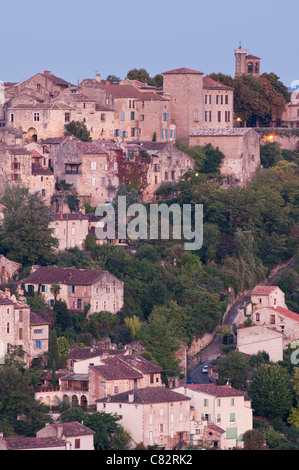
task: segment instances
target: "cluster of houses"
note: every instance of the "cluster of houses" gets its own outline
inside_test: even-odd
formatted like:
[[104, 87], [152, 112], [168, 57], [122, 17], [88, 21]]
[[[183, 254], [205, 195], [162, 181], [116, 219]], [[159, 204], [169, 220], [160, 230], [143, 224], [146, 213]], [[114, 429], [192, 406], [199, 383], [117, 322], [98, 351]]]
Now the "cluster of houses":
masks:
[[[39, 385], [34, 397], [51, 408], [63, 403], [73, 406], [78, 405], [91, 409], [119, 415], [121, 425], [132, 435], [132, 448], [142, 443], [146, 446], [155, 446], [159, 449], [172, 449], [179, 445], [225, 449], [243, 446], [243, 433], [252, 428], [252, 413], [251, 402], [245, 392], [233, 388], [229, 385], [221, 386], [215, 383], [201, 384], [174, 383], [171, 389], [162, 384], [161, 368], [145, 359], [133, 343], [122, 349], [108, 341], [106, 344], [70, 349], [65, 369], [56, 372], [56, 387], [52, 383], [52, 373], [41, 376]], [[104, 309], [115, 313], [121, 308], [123, 300], [123, 283], [107, 272], [53, 267], [34, 267], [31, 273], [18, 284], [17, 298], [7, 292], [0, 291], [0, 348], [2, 363], [11, 345], [21, 346], [26, 353], [27, 364], [48, 351], [49, 331], [50, 324], [31, 310], [24, 294], [40, 292], [51, 307], [54, 300], [53, 282], [61, 287], [55, 294], [58, 298], [65, 300], [71, 312], [79, 312], [88, 303], [91, 307], [89, 314]], [[236, 321], [237, 329], [237, 349], [246, 355], [256, 354], [260, 351], [265, 351], [273, 363], [282, 360], [283, 350], [294, 340], [299, 338], [299, 316], [287, 308], [283, 292], [276, 286], [258, 286], [251, 291], [251, 301], [246, 308], [240, 310]], [[0, 448], [39, 448], [82, 449], [93, 445], [93, 434], [77, 423], [66, 425], [48, 425], [33, 438], [0, 438]], [[244, 321], [251, 318], [251, 326], [244, 327]], [[71, 441], [69, 435], [71, 429], [74, 434]]]

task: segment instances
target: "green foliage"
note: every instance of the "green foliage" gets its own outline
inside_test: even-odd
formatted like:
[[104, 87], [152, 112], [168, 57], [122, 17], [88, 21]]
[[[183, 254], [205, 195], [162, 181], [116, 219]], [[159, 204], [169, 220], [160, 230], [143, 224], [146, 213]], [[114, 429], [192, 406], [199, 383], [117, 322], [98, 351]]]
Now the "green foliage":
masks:
[[256, 414], [267, 417], [277, 417], [286, 418], [289, 412], [293, 402], [293, 393], [289, 374], [279, 365], [262, 364], [255, 372], [251, 383], [248, 392], [249, 395], [252, 400], [252, 407], [255, 411]]
[[218, 378], [217, 383], [220, 385], [224, 385], [227, 381], [231, 384], [233, 388], [240, 388], [246, 385], [247, 376], [249, 369], [246, 361], [244, 358], [243, 354], [238, 351], [232, 351], [226, 357], [222, 357], [218, 360], [216, 365], [216, 369], [218, 373]]
[[39, 429], [44, 426], [46, 422], [51, 422], [51, 418], [46, 414], [46, 410], [44, 406], [34, 399], [33, 390], [28, 377], [22, 372], [15, 367], [7, 366], [0, 367], [0, 429], [4, 431], [6, 436], [22, 435], [29, 436], [34, 436]]
[[87, 142], [92, 140], [90, 134], [84, 122], [78, 121], [71, 121], [70, 123], [65, 126], [65, 134], [66, 136], [71, 135], [73, 135], [82, 141]]
[[280, 146], [280, 145], [275, 142], [267, 142], [266, 144], [262, 145], [260, 145], [260, 155], [261, 163], [265, 169], [266, 168], [271, 167], [277, 164], [282, 158], [282, 152]]
[[58, 240], [52, 236], [52, 231], [49, 227], [50, 217], [50, 211], [49, 207], [45, 205], [44, 199], [37, 193], [30, 193], [27, 187], [20, 185], [6, 185], [1, 199], [1, 203], [4, 207], [4, 220], [1, 234], [2, 242], [5, 254], [11, 259], [25, 265], [39, 264], [44, 265], [50, 263], [53, 258], [54, 250], [58, 245]]
[[261, 450], [265, 448], [265, 438], [263, 434], [259, 431], [255, 429], [254, 429], [246, 431], [243, 435], [244, 446], [244, 450]]

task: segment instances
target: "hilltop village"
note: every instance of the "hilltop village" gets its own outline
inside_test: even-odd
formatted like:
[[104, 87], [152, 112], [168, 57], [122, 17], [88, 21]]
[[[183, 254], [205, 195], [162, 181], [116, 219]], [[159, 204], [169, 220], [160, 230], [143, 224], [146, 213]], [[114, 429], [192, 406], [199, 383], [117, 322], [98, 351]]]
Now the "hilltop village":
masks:
[[[0, 450], [143, 450], [206, 449], [221, 450], [244, 449], [298, 449], [299, 435], [298, 402], [299, 280], [298, 262], [299, 92], [288, 95], [275, 73], [261, 74], [261, 59], [240, 48], [235, 50], [235, 75], [210, 74], [184, 67], [162, 72], [156, 80], [128, 74], [126, 78], [94, 76], [74, 85], [48, 71], [39, 72], [21, 83], [4, 83], [0, 114], [0, 274], [0, 402], [5, 404], [0, 414]], [[97, 228], [104, 222], [96, 207], [103, 206], [119, 212], [118, 196], [126, 196], [128, 204], [203, 204], [203, 246], [195, 251], [185, 251], [183, 242], [176, 240], [134, 240], [122, 235], [117, 227], [113, 238], [98, 239]], [[255, 99], [249, 104], [239, 97], [258, 87], [269, 107], [253, 111]]]

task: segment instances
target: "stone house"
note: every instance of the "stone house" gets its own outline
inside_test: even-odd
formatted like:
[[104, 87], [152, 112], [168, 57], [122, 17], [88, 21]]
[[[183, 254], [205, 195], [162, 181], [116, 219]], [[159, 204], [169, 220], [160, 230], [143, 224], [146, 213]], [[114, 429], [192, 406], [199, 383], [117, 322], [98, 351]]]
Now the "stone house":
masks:
[[233, 88], [222, 84], [208, 77], [203, 77], [204, 112], [203, 128], [232, 128], [233, 126], [234, 113], [233, 108]]
[[250, 400], [244, 393], [229, 386], [220, 386], [213, 384], [195, 384], [193, 385], [187, 385], [174, 389], [179, 393], [183, 394], [191, 399], [190, 405], [193, 407], [193, 418], [191, 422], [191, 441], [195, 444], [203, 445], [204, 433], [213, 432], [208, 428], [212, 425], [218, 427], [218, 439], [209, 443], [212, 447], [224, 450], [234, 449], [232, 447], [243, 447], [242, 436], [247, 430], [251, 430], [253, 426], [253, 413]]
[[68, 355], [67, 362], [67, 366], [68, 370], [77, 374], [82, 373], [88, 374], [89, 366], [94, 366], [102, 364], [102, 359], [108, 359], [112, 357], [116, 357], [129, 354], [130, 353], [123, 349], [117, 349], [115, 344], [111, 344], [111, 341], [106, 347], [100, 346], [96, 346], [77, 348], [71, 348]]
[[60, 268], [49, 266], [33, 268], [31, 274], [21, 281], [19, 281], [19, 289], [24, 286], [24, 295], [40, 292], [49, 306], [53, 306], [55, 301], [54, 293], [50, 292], [52, 284], [59, 284], [61, 290], [57, 295], [57, 300], [65, 301], [69, 310], [76, 313], [82, 312], [84, 308], [90, 305], [88, 316], [96, 312], [105, 311], [116, 313], [121, 310], [124, 300], [124, 283], [107, 271], [78, 269], [72, 268]]
[[299, 128], [299, 93], [298, 89], [293, 92], [292, 91], [291, 100], [287, 105], [281, 119], [281, 125], [293, 128]]
[[12, 184], [21, 182], [23, 184], [27, 185], [30, 180], [32, 172], [31, 157], [30, 152], [23, 147], [11, 146], [0, 146], [0, 194], [3, 194], [4, 188], [7, 183], [12, 183]]
[[70, 138], [63, 143], [53, 157], [54, 169], [55, 176], [59, 181], [64, 179], [67, 184], [71, 184], [76, 191], [81, 202], [85, 200], [90, 202], [93, 207], [107, 202], [113, 199], [118, 186], [117, 167], [117, 161], [113, 160], [108, 150], [107, 151], [100, 141], [82, 142], [75, 138]]
[[68, 446], [68, 450], [82, 450], [86, 451], [90, 450], [94, 450], [94, 436], [95, 432], [82, 424], [76, 421], [73, 422], [49, 424], [47, 425], [36, 433], [36, 438], [54, 438], [61, 439], [67, 442]]
[[43, 167], [40, 163], [32, 163], [31, 176], [29, 182], [29, 189], [32, 193], [38, 191], [49, 207], [50, 207], [52, 198], [55, 192], [55, 177], [53, 172], [48, 168]]
[[133, 389], [113, 396], [100, 399], [96, 402], [98, 411], [103, 411], [109, 413], [114, 413], [121, 416], [120, 423], [131, 435], [134, 445], [141, 443], [146, 447], [156, 445], [158, 450], [171, 450], [181, 441], [189, 442], [190, 436], [190, 398], [184, 394], [169, 389], [164, 387], [147, 387], [142, 389]]
[[10, 345], [15, 346], [21, 346], [25, 353], [24, 360], [28, 366], [33, 359], [43, 354], [48, 351], [49, 331], [49, 322], [32, 311], [28, 305], [20, 301], [16, 300], [15, 296], [11, 296], [7, 293], [0, 291], [0, 363], [3, 364], [5, 356], [9, 351]]
[[147, 361], [141, 356], [119, 355], [119, 356], [103, 359], [101, 365], [89, 366], [89, 402], [94, 404], [96, 400], [118, 394], [133, 389], [138, 389], [146, 387], [151, 387], [162, 386], [161, 377], [161, 368]]
[[237, 182], [239, 185], [244, 186], [252, 179], [255, 173], [260, 166], [260, 141], [258, 133], [253, 128], [236, 128], [226, 129], [218, 128], [210, 129], [198, 128], [189, 134], [189, 145], [193, 146], [197, 145], [204, 146], [210, 143], [214, 148], [218, 148], [224, 155], [220, 170], [222, 175]]
[[157, 199], [156, 191], [164, 184], [173, 184], [177, 183], [182, 175], [189, 170], [194, 170], [194, 160], [188, 155], [177, 148], [173, 142], [163, 142], [139, 141], [135, 143], [127, 143], [123, 145], [124, 153], [123, 161], [118, 164], [119, 172], [119, 181], [127, 184], [132, 182], [133, 178], [137, 179], [140, 185], [140, 189], [142, 200], [146, 202]]
[[81, 250], [84, 241], [89, 232], [89, 220], [88, 216], [80, 212], [64, 213], [55, 213], [50, 216], [52, 220], [49, 225], [50, 228], [53, 229], [53, 236], [59, 240], [58, 250], [61, 251], [72, 248], [77, 247]]
[[[244, 322], [245, 315], [250, 316], [250, 317], [255, 325], [268, 327], [273, 331], [277, 331], [282, 333], [282, 344], [284, 349], [290, 342], [299, 338], [299, 314], [296, 313], [289, 310], [285, 302], [285, 295], [278, 286], [266, 286], [258, 285], [251, 291], [251, 300], [246, 309], [240, 313], [239, 324]], [[263, 339], [261, 334], [259, 339]]]

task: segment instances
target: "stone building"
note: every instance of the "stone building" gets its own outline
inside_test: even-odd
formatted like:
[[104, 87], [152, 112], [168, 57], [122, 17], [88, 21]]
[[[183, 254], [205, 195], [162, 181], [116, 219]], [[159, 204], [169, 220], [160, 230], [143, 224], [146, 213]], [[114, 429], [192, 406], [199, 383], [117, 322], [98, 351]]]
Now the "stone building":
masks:
[[131, 435], [135, 444], [142, 443], [145, 447], [156, 445], [158, 450], [170, 450], [181, 441], [189, 442], [190, 438], [190, 397], [176, 391], [163, 387], [149, 387], [141, 389], [134, 389], [109, 397], [104, 398], [97, 401], [97, 410], [109, 413], [114, 413], [120, 416], [120, 423]]
[[204, 110], [204, 119], [202, 123], [202, 127], [207, 128], [232, 128], [233, 126], [234, 113], [233, 108], [233, 88], [222, 84], [208, 77], [203, 77]]
[[194, 160], [188, 155], [177, 148], [173, 142], [163, 142], [139, 141], [135, 143], [128, 143], [123, 146], [124, 152], [124, 157], [123, 162], [118, 164], [119, 172], [119, 181], [127, 184], [138, 178], [142, 200], [146, 202], [157, 199], [156, 191], [164, 184], [174, 184], [178, 182], [181, 176], [189, 170], [194, 170]]
[[214, 147], [219, 149], [224, 155], [220, 170], [222, 175], [227, 177], [241, 185], [246, 185], [252, 178], [259, 167], [260, 169], [260, 139], [258, 134], [253, 128], [239, 128], [223, 129], [219, 128], [211, 129], [198, 128], [189, 135], [189, 145], [192, 146], [198, 145], [203, 146], [210, 144]]
[[235, 50], [235, 74], [237, 75], [246, 74], [258, 77], [260, 74], [260, 58], [250, 54], [247, 54], [248, 50], [244, 48], [243, 50], [241, 46]]
[[55, 213], [50, 216], [52, 220], [49, 225], [52, 230], [53, 228], [53, 236], [59, 240], [58, 250], [61, 251], [72, 248], [77, 247], [80, 249], [82, 249], [84, 241], [89, 232], [89, 219], [87, 215], [80, 213], [82, 212], [65, 213], [59, 212], [61, 213]]
[[[242, 435], [247, 431], [253, 429], [253, 413], [250, 400], [243, 391], [237, 390], [229, 386], [218, 386], [214, 384], [196, 384], [192, 385], [187, 385], [174, 389], [179, 393], [183, 394], [191, 399], [190, 405], [194, 411], [190, 431], [192, 438], [192, 442], [199, 445], [208, 444], [210, 447], [225, 450], [233, 449], [235, 447], [243, 447]], [[217, 426], [216, 433], [211, 430], [210, 426]], [[214, 439], [210, 438], [214, 435]]]
[[30, 181], [31, 176], [32, 172], [32, 164], [31, 155], [29, 151], [23, 147], [15, 146], [0, 146], [0, 194], [3, 194], [4, 188], [7, 183], [12, 184], [21, 182], [27, 186]]
[[24, 360], [28, 366], [33, 359], [43, 354], [48, 351], [49, 331], [49, 322], [42, 318], [37, 314], [31, 311], [30, 307], [26, 304], [17, 300], [15, 296], [10, 296], [7, 292], [0, 291], [0, 363], [3, 364], [5, 356], [10, 350], [10, 346], [21, 346], [25, 354]]
[[22, 267], [21, 263], [16, 262], [8, 259], [2, 254], [0, 254], [0, 284], [6, 284], [14, 280], [18, 275], [18, 273], [21, 267]]
[[67, 449], [72, 451], [81, 450], [87, 451], [94, 450], [94, 437], [95, 431], [88, 428], [81, 423], [74, 421], [73, 422], [61, 423], [56, 423], [48, 424], [37, 432], [36, 435], [37, 439], [44, 438], [55, 438], [65, 440]]
[[124, 283], [107, 271], [78, 269], [72, 268], [60, 268], [49, 266], [32, 268], [31, 274], [21, 281], [19, 281], [19, 288], [24, 287], [24, 294], [28, 295], [39, 292], [43, 295], [45, 301], [52, 307], [54, 304], [55, 296], [51, 289], [52, 284], [59, 284], [60, 290], [56, 298], [65, 301], [69, 310], [75, 313], [83, 312], [84, 308], [90, 305], [88, 316], [96, 312], [105, 311], [116, 313], [123, 307], [124, 298]]
[[53, 156], [54, 173], [58, 181], [64, 180], [68, 184], [72, 185], [76, 192], [82, 204], [85, 200], [90, 202], [92, 206], [96, 206], [112, 200], [115, 195], [118, 186], [117, 167], [117, 163], [116, 159], [101, 141], [83, 142], [78, 139], [70, 137], [61, 144]]

